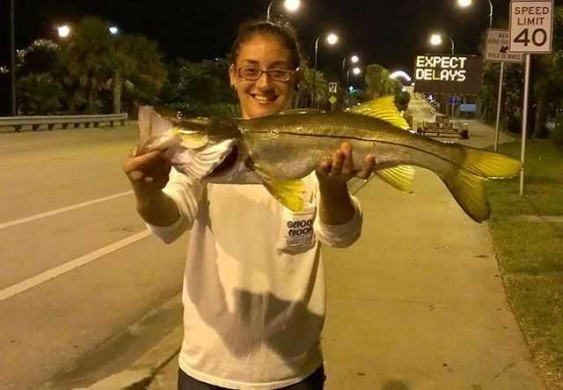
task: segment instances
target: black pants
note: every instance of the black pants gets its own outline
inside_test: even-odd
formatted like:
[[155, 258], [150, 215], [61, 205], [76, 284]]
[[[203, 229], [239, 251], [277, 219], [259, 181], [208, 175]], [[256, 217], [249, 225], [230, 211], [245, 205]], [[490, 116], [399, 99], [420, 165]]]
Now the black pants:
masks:
[[[322, 366], [302, 381], [296, 384], [285, 387], [279, 390], [323, 390], [323, 384], [326, 378], [324, 372], [324, 367]], [[179, 371], [178, 384], [178, 390], [227, 390], [227, 389], [201, 382], [189, 376], [180, 369]]]

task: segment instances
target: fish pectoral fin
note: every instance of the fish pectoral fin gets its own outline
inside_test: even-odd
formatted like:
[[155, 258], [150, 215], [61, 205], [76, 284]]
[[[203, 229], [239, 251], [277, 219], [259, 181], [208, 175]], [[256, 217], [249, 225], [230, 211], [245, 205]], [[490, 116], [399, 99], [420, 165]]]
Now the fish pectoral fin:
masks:
[[178, 127], [173, 127], [171, 130], [172, 134], [179, 137], [182, 141], [181, 145], [189, 149], [197, 149], [201, 148], [205, 146], [209, 143], [209, 139], [206, 134], [202, 132], [188, 131], [182, 129]]
[[394, 101], [395, 97], [391, 95], [370, 100], [359, 105], [352, 107], [347, 111], [373, 117], [382, 120], [400, 128], [406, 130], [410, 128], [410, 126], [400, 113], [397, 108]]
[[415, 171], [414, 167], [406, 165], [399, 165], [399, 166], [377, 170], [375, 172], [382, 180], [394, 187], [402, 191], [408, 192], [412, 192], [411, 188], [414, 177]]
[[490, 212], [489, 204], [485, 192], [484, 183], [486, 179], [463, 169], [459, 169], [453, 177], [442, 179], [454, 197], [457, 202], [461, 207], [471, 218], [477, 222], [482, 222], [489, 218]]
[[294, 212], [302, 211], [304, 207], [304, 202], [302, 196], [305, 190], [305, 186], [302, 180], [278, 180], [270, 178], [264, 180], [264, 185], [269, 192], [285, 207]]

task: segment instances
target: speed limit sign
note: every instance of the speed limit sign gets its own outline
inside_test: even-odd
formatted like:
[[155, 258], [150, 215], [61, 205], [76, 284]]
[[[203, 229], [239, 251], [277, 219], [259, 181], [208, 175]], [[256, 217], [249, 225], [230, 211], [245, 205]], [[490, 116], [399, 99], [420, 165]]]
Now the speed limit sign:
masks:
[[510, 36], [509, 51], [519, 53], [551, 53], [552, 49], [553, 21], [553, 11], [554, 5], [553, 1], [525, 1], [513, 0], [510, 5], [510, 25], [509, 32]]

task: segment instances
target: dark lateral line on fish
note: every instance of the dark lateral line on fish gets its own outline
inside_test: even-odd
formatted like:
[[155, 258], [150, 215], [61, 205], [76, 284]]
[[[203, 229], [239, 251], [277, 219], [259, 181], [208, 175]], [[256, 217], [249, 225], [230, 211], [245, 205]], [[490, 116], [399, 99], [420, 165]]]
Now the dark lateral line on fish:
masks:
[[415, 147], [411, 145], [407, 145], [383, 140], [377, 140], [359, 137], [357, 136], [347, 136], [322, 134], [304, 133], [298, 133], [286, 131], [273, 131], [250, 131], [247, 133], [259, 133], [268, 134], [266, 133], [289, 135], [302, 136], [306, 136], [316, 138], [325, 138], [348, 139], [373, 143], [377, 142], [397, 146], [410, 148], [417, 151], [430, 155], [447, 162], [452, 164], [462, 169], [462, 166], [455, 162], [436, 154], [420, 148]]

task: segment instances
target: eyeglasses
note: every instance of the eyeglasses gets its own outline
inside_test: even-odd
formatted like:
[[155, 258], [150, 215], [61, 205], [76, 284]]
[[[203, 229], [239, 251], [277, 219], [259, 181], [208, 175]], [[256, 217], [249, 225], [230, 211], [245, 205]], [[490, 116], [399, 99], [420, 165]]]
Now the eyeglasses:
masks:
[[239, 77], [245, 80], [250, 81], [255, 81], [259, 80], [261, 76], [265, 73], [269, 75], [273, 81], [282, 82], [288, 82], [291, 78], [295, 71], [296, 70], [277, 68], [265, 70], [255, 67], [239, 67], [235, 68]]

